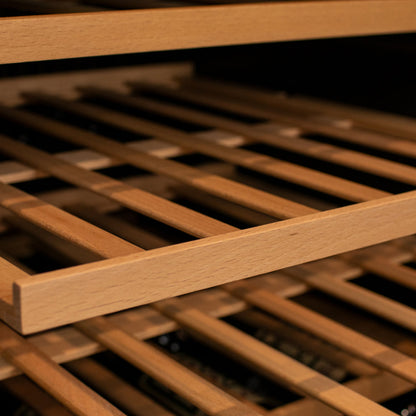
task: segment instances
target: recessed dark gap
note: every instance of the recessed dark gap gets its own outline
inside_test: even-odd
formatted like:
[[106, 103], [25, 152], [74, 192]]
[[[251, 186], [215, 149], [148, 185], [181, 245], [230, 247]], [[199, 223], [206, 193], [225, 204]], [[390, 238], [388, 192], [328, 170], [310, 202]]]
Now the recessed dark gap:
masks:
[[387, 279], [374, 274], [368, 273], [361, 277], [354, 279], [353, 282], [361, 287], [368, 289], [374, 292], [389, 298], [413, 308], [415, 307], [415, 292], [412, 290]]
[[[50, 153], [66, 152], [67, 151], [79, 150], [81, 147], [66, 141], [61, 140], [55, 137], [52, 132], [49, 134], [43, 133], [19, 123], [10, 121], [6, 119], [1, 124], [0, 131], [4, 134], [30, 145]], [[29, 110], [29, 107], [25, 107], [24, 110]], [[2, 119], [1, 114], [0, 115], [0, 119]]]
[[305, 156], [284, 150], [275, 147], [261, 144], [244, 146], [244, 148], [271, 156], [290, 162], [343, 178], [381, 190], [393, 193], [400, 193], [409, 191], [413, 189], [412, 186], [391, 179], [379, 177], [375, 175], [339, 165], [338, 164], [325, 161]]
[[413, 269], [416, 269], [416, 263], [415, 261], [411, 261], [411, 262], [404, 263], [404, 265]]
[[221, 116], [230, 119], [244, 123], [253, 124], [263, 122], [268, 120], [262, 118], [246, 116], [232, 111], [224, 110], [214, 107], [207, 105], [191, 102], [191, 101], [179, 98], [175, 98], [166, 96], [162, 93], [146, 91], [140, 91], [132, 94], [156, 99], [183, 107], [188, 107], [192, 109], [199, 110], [203, 112], [207, 112], [209, 114]]
[[382, 405], [388, 409], [400, 415], [405, 416], [416, 416], [416, 390], [412, 390], [412, 391], [390, 400], [383, 402]]
[[155, 339], [150, 341], [153, 345], [157, 345], [170, 355], [170, 356], [227, 392], [241, 397], [269, 410], [281, 405], [289, 403], [300, 397], [281, 386], [277, 385], [261, 375], [231, 358], [220, 353], [204, 344], [182, 331], [163, 335]]
[[291, 330], [306, 336], [310, 339], [319, 340], [288, 324], [283, 322], [266, 312], [254, 308], [250, 310], [255, 312], [255, 316], [247, 320], [247, 311], [224, 318], [225, 321], [233, 325], [270, 346], [278, 350], [305, 365], [338, 382], [343, 383], [352, 379], [353, 375], [348, 373], [348, 371], [336, 364], [330, 361], [323, 355], [311, 350], [308, 344], [304, 344], [293, 340], [281, 333], [283, 328], [288, 328]]
[[241, 229], [245, 229], [253, 226], [254, 225], [237, 219], [232, 216], [215, 209], [206, 206], [201, 203], [189, 200], [184, 197], [179, 197], [174, 199], [174, 202], [187, 207], [210, 217], [216, 219], [225, 223]]
[[67, 111], [44, 104], [37, 104], [30, 107], [30, 110], [35, 113], [43, 116], [87, 131], [88, 132], [100, 135], [104, 137], [109, 137], [116, 141], [124, 143], [125, 142], [142, 140], [147, 138], [147, 136], [136, 134], [123, 129], [117, 128], [108, 123], [97, 122], [89, 118], [71, 113]]
[[343, 148], [382, 158], [383, 159], [394, 161], [400, 163], [409, 165], [414, 166], [416, 162], [415, 158], [409, 157], [402, 155], [398, 155], [391, 152], [384, 151], [367, 146], [353, 143], [336, 138], [335, 137], [316, 134], [310, 134], [302, 136], [321, 143], [331, 144]]
[[11, 415], [12, 416], [41, 416], [6, 389], [6, 388], [0, 385], [0, 399], [2, 415], [7, 416]]
[[153, 112], [142, 109], [132, 108], [131, 106], [118, 103], [112, 101], [104, 98], [84, 97], [83, 102], [89, 103], [135, 117], [177, 129], [189, 133], [197, 132], [205, 130], [200, 126], [190, 122], [186, 122], [178, 120], [172, 117], [160, 115]]
[[[206, 416], [202, 413], [198, 413], [198, 410], [190, 403], [162, 385], [149, 376], [111, 352], [107, 351], [88, 358], [93, 360], [112, 372], [117, 376], [123, 379], [123, 381], [139, 391], [159, 405], [181, 416], [191, 416], [195, 415], [202, 416]], [[105, 394], [96, 386], [87, 380], [69, 364], [63, 364], [64, 367], [78, 378], [98, 392], [102, 396], [128, 415], [132, 414], [124, 407], [121, 402], [116, 401]]]
[[69, 189], [73, 186], [67, 182], [61, 180], [53, 177], [48, 177], [46, 178], [36, 179], [18, 183], [12, 185], [19, 189], [23, 191], [33, 195], [35, 194], [59, 190]]
[[[112, 215], [124, 221], [132, 227], [137, 227], [140, 234], [140, 230], [142, 230], [153, 235], [162, 241], [164, 240], [166, 245], [177, 244], [193, 240], [196, 238], [171, 226], [170, 226], [126, 208], [123, 208]], [[143, 242], [139, 245], [146, 249], [151, 249], [156, 247], [149, 247]], [[120, 237], [127, 239], [128, 237], [120, 233]], [[144, 237], [143, 241], [147, 241]]]
[[344, 301], [338, 298], [332, 297], [322, 292], [316, 290], [312, 290], [305, 294], [290, 299], [325, 316], [379, 341], [393, 347], [399, 344], [405, 339], [416, 340], [414, 333], [384, 319]]
[[[300, 203], [304, 203], [303, 200], [312, 201], [307, 203], [308, 206], [314, 207], [313, 200], [321, 201], [325, 204], [335, 208], [345, 206], [351, 204], [351, 202], [343, 199], [317, 191], [313, 189], [267, 175], [244, 168], [238, 166], [238, 171], [246, 175], [250, 175], [262, 181], [266, 184], [277, 187], [279, 190], [277, 194], [280, 196], [289, 195], [289, 199], [293, 200]], [[298, 194], [301, 198], [297, 197]]]
[[127, 178], [132, 177], [145, 176], [149, 176], [149, 172], [134, 166], [126, 164], [121, 165], [113, 166], [97, 170], [97, 172], [109, 177], [113, 178], [117, 180], [124, 180]]

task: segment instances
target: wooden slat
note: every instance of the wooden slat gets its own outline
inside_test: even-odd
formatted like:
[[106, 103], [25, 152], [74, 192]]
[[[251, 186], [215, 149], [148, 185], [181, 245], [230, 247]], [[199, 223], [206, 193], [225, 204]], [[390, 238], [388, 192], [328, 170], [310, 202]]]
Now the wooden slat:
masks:
[[[100, 253], [105, 256], [130, 253], [137, 252], [135, 246], [83, 221], [72, 215], [14, 187], [0, 183], [0, 205], [17, 215], [47, 230], [52, 233], [86, 249], [91, 252], [96, 252], [98, 248]], [[98, 241], [103, 242], [98, 247], [97, 243]]]
[[[416, 225], [415, 221], [416, 197], [414, 192], [408, 193], [320, 213], [244, 230], [152, 250], [148, 252], [42, 274], [31, 279], [15, 282], [16, 293], [21, 303], [23, 331], [34, 331], [60, 324], [102, 314], [217, 285], [332, 255], [414, 233]], [[58, 304], [46, 304], [42, 300], [50, 292]], [[77, 307], [79, 291], [85, 295], [82, 311]], [[400, 215], [401, 221], [392, 223], [391, 218]], [[103, 269], [107, 279], [102, 279]]]
[[171, 177], [186, 184], [232, 201], [280, 218], [289, 218], [293, 216], [310, 214], [316, 210], [288, 200], [218, 176], [210, 174], [189, 166], [170, 160], [164, 160], [127, 147], [120, 143], [102, 136], [62, 123], [44, 117], [5, 107], [0, 107], [0, 114], [8, 119], [28, 126], [49, 135], [53, 130], [53, 135], [58, 138], [87, 147], [111, 156], [116, 157], [134, 166], [156, 173]]
[[[275, 3], [207, 6], [133, 11], [122, 11], [68, 15], [36, 16], [21, 18], [5, 18], [1, 19], [0, 42], [0, 63], [7, 63], [111, 54], [115, 54], [197, 47], [331, 37], [410, 32], [416, 30], [415, 18], [416, 6], [413, 0], [361, 0], [352, 2], [347, 0], [336, 1], [280, 2]], [[211, 30], [214, 26], [219, 30]]]
[[[416, 185], [416, 167], [406, 165], [359, 152], [301, 137], [293, 137], [289, 139], [280, 135], [274, 134], [263, 134], [257, 133], [257, 140], [277, 147], [314, 158], [345, 166], [384, 177], [390, 179], [394, 179], [412, 185]], [[242, 100], [230, 99], [226, 97], [221, 97], [211, 92], [199, 93], [198, 90], [186, 89], [182, 89], [178, 95], [191, 101], [253, 117], [264, 118], [270, 120], [275, 120], [281, 123], [292, 123], [296, 127], [296, 121], [283, 117], [276, 112]]]
[[[310, 108], [309, 114], [298, 114], [300, 109], [292, 102], [284, 97], [265, 93], [252, 88], [237, 85], [214, 80], [199, 78], [195, 79], [191, 79], [184, 80], [184, 85], [193, 87], [201, 91], [219, 94], [234, 99], [249, 101], [254, 104], [258, 104], [264, 108], [275, 112], [275, 116], [279, 118], [286, 123], [296, 125], [308, 133], [316, 133], [325, 135], [346, 141], [374, 148], [409, 157], [416, 157], [416, 143], [412, 140], [404, 140], [396, 137], [364, 130], [356, 127], [342, 128], [326, 121], [317, 111]], [[343, 113], [343, 115], [348, 117], [348, 113]]]
[[340, 411], [345, 414], [357, 416], [367, 412], [382, 415], [391, 415], [392, 413], [386, 409], [342, 386], [311, 369], [288, 357], [278, 351], [247, 335], [232, 326], [203, 314], [198, 310], [176, 300], [168, 300], [155, 304], [158, 310], [175, 320], [203, 340], [220, 349], [225, 353], [241, 360], [247, 365], [255, 367], [257, 371], [261, 372], [275, 381], [282, 382], [291, 388], [313, 397]]
[[173, 414], [145, 395], [111, 371], [92, 359], [84, 358], [84, 359], [73, 361], [66, 364], [66, 367], [91, 385], [102, 394], [110, 398], [115, 403], [127, 411], [131, 416], [173, 416]]
[[315, 272], [307, 266], [300, 266], [289, 270], [284, 272], [302, 281], [313, 287], [323, 291], [341, 299], [347, 302], [360, 307], [406, 328], [412, 331], [416, 331], [416, 310], [383, 296], [349, 282], [342, 281], [334, 279], [324, 271], [319, 272], [315, 268]]
[[[250, 151], [241, 149], [224, 149], [223, 145], [196, 139], [188, 133], [153, 122], [95, 106], [61, 100], [59, 98], [36, 93], [24, 95], [32, 101], [46, 103], [63, 110], [142, 134], [152, 134], [166, 141], [249, 169], [326, 193], [358, 202], [390, 195], [388, 193], [376, 190], [341, 178]], [[81, 90], [97, 97], [104, 98], [136, 108], [148, 110], [192, 122], [199, 120], [198, 114], [205, 114], [171, 105], [157, 102], [152, 100], [119, 94], [115, 91], [91, 88]], [[247, 134], [247, 125], [236, 123], [240, 126], [238, 133]], [[226, 128], [226, 123], [210, 123], [211, 127]], [[237, 133], [237, 128], [232, 131]]]
[[0, 355], [23, 372], [34, 381], [77, 415], [86, 416], [97, 414], [105, 416], [122, 416], [123, 414], [114, 407], [67, 372], [52, 361], [39, 350], [4, 324], [0, 322]]
[[214, 416], [241, 415], [254, 416], [259, 414], [200, 377], [155, 348], [143, 342], [138, 340], [103, 318], [94, 318], [87, 321], [76, 324], [77, 328], [126, 360], [192, 403], [206, 413]]
[[307, 331], [384, 370], [388, 371], [416, 385], [416, 360], [374, 340], [307, 308], [290, 301], [250, 284], [237, 282], [231, 285], [229, 289], [232, 294], [242, 297], [246, 301], [294, 325]]
[[73, 413], [69, 412], [66, 408], [61, 405], [49, 395], [30, 380], [23, 376], [17, 377], [2, 381], [1, 385], [7, 389], [11, 393], [27, 404], [39, 414], [39, 416], [73, 416]]
[[[155, 219], [198, 237], [202, 237], [224, 233], [226, 225], [209, 217], [165, 199], [133, 187], [104, 175], [86, 170], [65, 162], [47, 153], [0, 134], [0, 151], [38, 169], [46, 171], [53, 176], [111, 199], [126, 207]], [[234, 227], [229, 227], [228, 231], [233, 231]]]

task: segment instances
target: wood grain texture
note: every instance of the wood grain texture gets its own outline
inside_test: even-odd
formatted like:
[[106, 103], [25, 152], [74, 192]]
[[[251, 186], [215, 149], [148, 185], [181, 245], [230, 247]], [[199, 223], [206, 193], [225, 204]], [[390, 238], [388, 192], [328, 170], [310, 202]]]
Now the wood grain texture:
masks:
[[40, 386], [52, 395], [69, 409], [77, 415], [84, 416], [100, 415], [105, 416], [122, 416], [124, 415], [113, 406], [82, 383], [76, 378], [49, 359], [46, 355], [23, 338], [18, 335], [4, 324], [0, 322], [0, 355], [9, 362], [17, 367]]
[[[408, 193], [271, 224], [194, 241], [119, 258], [48, 273], [15, 283], [16, 293], [22, 308], [22, 330], [27, 333], [93, 316], [99, 315], [217, 285], [351, 250], [416, 233], [416, 223], [414, 213], [416, 209], [416, 192]], [[77, 307], [80, 292], [84, 296], [82, 311]], [[400, 215], [400, 222], [392, 223], [390, 219]], [[105, 270], [106, 280], [101, 279]], [[54, 300], [45, 303], [45, 298]]]
[[20, 18], [2, 18], [0, 28], [0, 63], [7, 63], [111, 54], [115, 54], [221, 45], [240, 44], [300, 39], [363, 35], [381, 33], [397, 33], [410, 32], [416, 29], [416, 6], [413, 0], [365, 0], [355, 1], [342, 0], [338, 1], [279, 2], [273, 3], [212, 6], [92, 13], [69, 15], [35, 16]]

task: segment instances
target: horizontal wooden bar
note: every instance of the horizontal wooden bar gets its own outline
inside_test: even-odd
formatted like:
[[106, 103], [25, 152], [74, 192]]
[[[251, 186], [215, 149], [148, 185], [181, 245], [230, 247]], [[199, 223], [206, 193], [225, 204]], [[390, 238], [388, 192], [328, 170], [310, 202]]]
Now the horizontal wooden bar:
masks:
[[198, 47], [332, 37], [367, 35], [381, 33], [402, 33], [416, 30], [415, 18], [416, 6], [413, 0], [340, 0], [334, 1], [282, 2], [191, 7], [167, 9], [138, 10], [58, 15], [2, 18], [0, 28], [0, 63], [6, 63], [103, 55]]
[[[22, 330], [27, 333], [135, 306], [252, 276], [351, 250], [416, 233], [416, 191], [404, 194], [266, 225], [191, 242], [100, 262], [48, 273], [14, 283], [16, 300], [21, 306]], [[84, 293], [83, 308], [78, 307], [79, 293]], [[400, 214], [400, 221], [390, 221]], [[104, 270], [106, 274], [106, 279], [101, 278]]]
[[118, 410], [100, 396], [90, 389], [69, 373], [51, 360], [45, 354], [5, 325], [4, 323], [0, 323], [0, 355], [12, 364], [16, 366], [35, 382], [67, 407], [75, 414], [81, 416], [90, 416], [94, 414], [106, 416], [123, 416], [123, 413]]

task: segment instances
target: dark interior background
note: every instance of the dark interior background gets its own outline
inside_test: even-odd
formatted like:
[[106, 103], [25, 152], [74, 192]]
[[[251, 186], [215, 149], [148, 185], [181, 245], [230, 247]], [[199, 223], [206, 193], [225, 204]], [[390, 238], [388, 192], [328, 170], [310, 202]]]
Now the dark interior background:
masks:
[[28, 63], [5, 65], [0, 66], [0, 77], [92, 68], [190, 60], [195, 62], [197, 70], [201, 74], [275, 88], [293, 93], [302, 93], [409, 115], [416, 116], [416, 34], [405, 34], [323, 40], [313, 40], [199, 49], [180, 51], [158, 52]]

